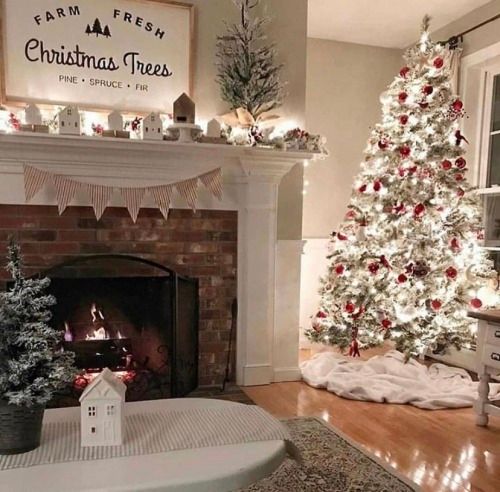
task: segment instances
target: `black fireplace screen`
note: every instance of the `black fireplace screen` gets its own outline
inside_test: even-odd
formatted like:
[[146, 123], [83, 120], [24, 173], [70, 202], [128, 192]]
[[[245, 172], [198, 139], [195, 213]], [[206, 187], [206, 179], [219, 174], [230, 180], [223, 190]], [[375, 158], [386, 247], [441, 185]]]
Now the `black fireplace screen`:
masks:
[[56, 297], [58, 303], [54, 306], [52, 323], [64, 333], [63, 349], [74, 352], [77, 366], [81, 372], [70, 389], [57, 396], [51, 406], [55, 407], [77, 405], [80, 394], [93, 378], [106, 367], [115, 372], [127, 385], [127, 401], [134, 401], [185, 396], [198, 386], [198, 280], [181, 276], [163, 266], [136, 257], [116, 255], [99, 255], [78, 258], [43, 273], [51, 279], [50, 293]]

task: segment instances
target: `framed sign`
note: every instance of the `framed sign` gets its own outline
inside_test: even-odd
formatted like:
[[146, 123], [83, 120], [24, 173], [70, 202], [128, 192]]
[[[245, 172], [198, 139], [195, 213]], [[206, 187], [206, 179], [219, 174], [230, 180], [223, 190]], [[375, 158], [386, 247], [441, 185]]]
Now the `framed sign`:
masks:
[[194, 7], [188, 4], [166, 0], [1, 0], [0, 70], [1, 98], [3, 103], [12, 104], [26, 102], [63, 105], [72, 104], [91, 109], [117, 109], [130, 112], [171, 111], [173, 103], [183, 92], [191, 93], [193, 44]]

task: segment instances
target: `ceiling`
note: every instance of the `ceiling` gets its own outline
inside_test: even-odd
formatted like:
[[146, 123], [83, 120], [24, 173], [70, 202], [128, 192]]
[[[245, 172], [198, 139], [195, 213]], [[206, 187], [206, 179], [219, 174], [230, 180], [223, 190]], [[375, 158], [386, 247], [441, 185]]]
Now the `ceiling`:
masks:
[[308, 36], [313, 37], [362, 44], [395, 48], [404, 48], [410, 45], [418, 38], [421, 21], [425, 14], [429, 14], [432, 19], [431, 27], [434, 31], [461, 17], [471, 11], [489, 2], [491, 0], [309, 0], [309, 21]]

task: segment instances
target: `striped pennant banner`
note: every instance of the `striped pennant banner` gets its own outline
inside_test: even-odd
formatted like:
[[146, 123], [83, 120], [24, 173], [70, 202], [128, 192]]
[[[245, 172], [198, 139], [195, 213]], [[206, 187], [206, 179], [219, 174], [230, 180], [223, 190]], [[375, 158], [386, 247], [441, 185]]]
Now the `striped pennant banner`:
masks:
[[199, 179], [210, 192], [221, 201], [223, 197], [222, 178], [222, 169], [220, 168], [200, 176]]
[[114, 192], [114, 188], [112, 187], [92, 184], [87, 183], [84, 185], [88, 194], [96, 216], [96, 220], [100, 220], [111, 199]]
[[169, 212], [173, 190], [173, 185], [161, 185], [163, 186], [150, 187], [146, 189], [152, 196], [155, 202], [162, 214], [166, 221], [168, 218]]
[[186, 201], [189, 206], [196, 212], [196, 203], [198, 195], [198, 178], [193, 178], [188, 180], [177, 183], [175, 186], [178, 192]]
[[52, 173], [46, 171], [40, 170], [31, 166], [24, 164], [24, 175], [25, 197], [26, 203], [30, 202], [43, 187], [50, 182], [52, 177]]
[[137, 219], [141, 206], [143, 200], [146, 193], [146, 188], [120, 188], [120, 192], [124, 200], [127, 209], [134, 223], [136, 223]]
[[82, 184], [74, 180], [65, 177], [60, 175], [54, 175], [54, 186], [55, 188], [59, 214], [62, 215], [79, 190], [82, 188]]

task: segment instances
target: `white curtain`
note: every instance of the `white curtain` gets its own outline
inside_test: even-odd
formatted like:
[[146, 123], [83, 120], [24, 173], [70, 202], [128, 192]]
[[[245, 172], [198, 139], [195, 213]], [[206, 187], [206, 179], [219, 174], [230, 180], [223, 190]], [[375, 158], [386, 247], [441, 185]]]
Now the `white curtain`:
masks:
[[447, 49], [447, 61], [451, 71], [451, 79], [452, 89], [455, 94], [458, 94], [460, 89], [460, 64], [463, 50], [460, 46], [453, 49]]

